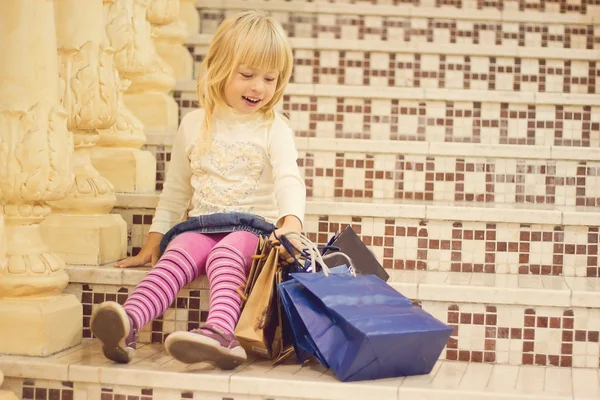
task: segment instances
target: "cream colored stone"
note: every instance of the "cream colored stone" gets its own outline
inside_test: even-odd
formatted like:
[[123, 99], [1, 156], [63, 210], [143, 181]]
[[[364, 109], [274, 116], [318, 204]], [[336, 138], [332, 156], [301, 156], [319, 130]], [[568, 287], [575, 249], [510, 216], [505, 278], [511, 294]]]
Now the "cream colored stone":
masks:
[[126, 258], [127, 240], [127, 224], [119, 214], [89, 215], [59, 215], [51, 214], [42, 225], [42, 232], [46, 241], [53, 251], [69, 264], [82, 265], [100, 265]]
[[[179, 120], [170, 118], [173, 109], [177, 115], [177, 106], [173, 98], [167, 95], [176, 86], [172, 68], [159, 57], [152, 39], [152, 28], [150, 22], [146, 19], [147, 15], [152, 15], [154, 20], [169, 23], [174, 20], [178, 11], [164, 7], [169, 4], [169, 0], [164, 3], [150, 0], [116, 0], [108, 1], [106, 6], [107, 18], [106, 31], [111, 43], [116, 50], [115, 61], [121, 78], [132, 82], [124, 97], [125, 103], [135, 116], [141, 120], [147, 130], [156, 131], [176, 131]], [[129, 102], [129, 96], [140, 97], [148, 97], [142, 103], [150, 106], [151, 112], [143, 108], [136, 107], [139, 101]], [[166, 102], [169, 113], [161, 113], [161, 109]], [[165, 17], [159, 17], [161, 12], [166, 12]], [[157, 92], [165, 96], [154, 96]], [[158, 112], [158, 116], [154, 116], [154, 112]]]
[[[107, 44], [103, 19], [97, 17], [103, 15], [103, 0], [81, 2], [77, 0], [56, 0], [55, 6], [58, 52], [60, 61], [59, 72], [63, 104], [68, 111], [68, 129], [73, 133], [75, 144], [75, 185], [66, 197], [49, 203], [53, 208], [53, 214], [44, 222], [42, 232], [47, 243], [69, 263], [80, 263], [84, 260], [94, 263], [103, 260], [114, 261], [127, 251], [123, 239], [126, 235], [126, 225], [123, 219], [108, 214], [116, 202], [113, 187], [92, 165], [90, 151], [98, 139], [98, 130], [111, 128], [117, 119], [118, 93], [118, 79], [113, 60], [114, 50]], [[110, 232], [114, 237], [108, 242], [112, 245], [107, 247], [103, 232]]]
[[76, 345], [82, 341], [82, 306], [73, 295], [63, 295], [40, 298], [10, 298], [0, 299], [0, 344], [0, 353], [8, 353], [17, 355], [40, 356], [47, 356]]
[[111, 182], [117, 192], [134, 193], [154, 193], [156, 184], [156, 158], [149, 152], [131, 148], [118, 148], [96, 147], [92, 154], [92, 162], [101, 171], [103, 176]]
[[156, 92], [151, 92], [132, 94], [128, 94], [124, 96], [124, 100], [127, 107], [132, 110], [136, 116], [142, 120], [147, 132], [173, 133], [176, 132], [178, 125], [178, 107], [174, 99], [168, 94], [154, 91]]
[[7, 269], [6, 247], [6, 238], [4, 226], [4, 219], [3, 214], [0, 208], [0, 277], [3, 273]]
[[40, 235], [39, 225], [51, 211], [46, 201], [59, 199], [69, 192], [73, 181], [73, 139], [67, 128], [67, 114], [60, 104], [58, 93], [58, 78], [54, 13], [54, 2], [50, 0], [8, 0], [0, 2], [0, 45], [4, 59], [0, 64], [0, 97], [3, 101], [0, 106], [0, 212], [4, 212], [6, 240], [6, 262], [4, 272], [0, 278], [0, 297], [30, 295], [45, 296], [61, 293], [69, 279], [64, 270], [64, 262], [49, 251]]
[[188, 36], [195, 34], [200, 32], [200, 20], [198, 11], [196, 7], [196, 0], [180, 0], [179, 13], [178, 19], [186, 25], [187, 32]]
[[[92, 162], [94, 166], [113, 186], [117, 192], [135, 192], [140, 193], [153, 191], [155, 187], [156, 163], [151, 152], [139, 150], [146, 141], [143, 124], [125, 105], [123, 99], [124, 93], [130, 85], [131, 81], [118, 77], [117, 114], [116, 121], [110, 128], [98, 130], [99, 136], [97, 144], [92, 151]], [[124, 52], [134, 58], [139, 51], [135, 42], [135, 30], [133, 22], [133, 0], [104, 0], [104, 10], [107, 40], [116, 48], [116, 53], [120, 62], [114, 63], [117, 69], [124, 68], [122, 61], [128, 56], [122, 57]]]
[[[156, 49], [160, 57], [168, 63], [173, 70], [174, 76], [177, 80], [191, 79], [193, 74], [193, 60], [191, 55], [184, 45], [185, 41], [190, 34], [187, 24], [181, 17], [183, 9], [180, 5], [180, 0], [151, 0], [148, 16], [148, 20], [152, 23], [152, 35]], [[198, 12], [194, 9], [190, 10], [188, 1], [186, 9], [188, 12], [197, 16]]]
[[163, 27], [156, 27], [153, 31], [156, 35], [154, 40], [157, 51], [160, 57], [166, 61], [172, 69], [176, 80], [182, 80], [193, 79], [193, 66], [194, 62], [192, 56], [184, 44], [188, 36], [188, 30], [186, 26], [183, 22], [179, 20], [171, 24]]

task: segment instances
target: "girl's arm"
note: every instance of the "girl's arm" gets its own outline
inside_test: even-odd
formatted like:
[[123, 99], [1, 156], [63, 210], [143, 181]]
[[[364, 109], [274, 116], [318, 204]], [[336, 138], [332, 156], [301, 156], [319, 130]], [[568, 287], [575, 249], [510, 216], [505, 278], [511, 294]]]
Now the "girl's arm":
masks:
[[269, 152], [273, 173], [274, 188], [279, 210], [279, 217], [276, 225], [278, 228], [275, 234], [284, 234], [288, 232], [301, 232], [303, 228], [306, 203], [306, 187], [297, 164], [298, 154], [295, 144], [293, 132], [283, 120], [277, 117], [271, 128], [269, 140]]

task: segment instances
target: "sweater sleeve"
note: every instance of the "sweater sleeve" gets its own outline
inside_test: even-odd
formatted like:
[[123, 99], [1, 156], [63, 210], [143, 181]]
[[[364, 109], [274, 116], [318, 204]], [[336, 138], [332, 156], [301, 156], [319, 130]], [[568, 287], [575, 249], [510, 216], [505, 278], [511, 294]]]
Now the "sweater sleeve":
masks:
[[306, 203], [306, 187], [297, 164], [298, 154], [295, 144], [293, 131], [288, 126], [285, 122], [278, 117], [274, 122], [270, 130], [268, 151], [272, 167], [273, 175], [274, 189], [279, 212], [276, 226], [281, 227], [284, 217], [291, 215], [296, 216], [304, 226], [305, 211]]
[[193, 189], [191, 185], [191, 176], [192, 174], [190, 162], [186, 150], [185, 117], [180, 125], [179, 129], [174, 140], [167, 174], [154, 216], [152, 224], [149, 231], [165, 234], [170, 229], [179, 222], [183, 220], [184, 215], [187, 210], [193, 193]]

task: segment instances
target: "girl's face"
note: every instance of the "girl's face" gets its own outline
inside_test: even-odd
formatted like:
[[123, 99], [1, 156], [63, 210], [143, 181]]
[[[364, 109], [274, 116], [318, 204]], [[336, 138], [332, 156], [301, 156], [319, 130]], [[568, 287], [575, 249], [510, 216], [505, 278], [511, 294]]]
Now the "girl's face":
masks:
[[277, 83], [279, 73], [276, 71], [268, 71], [258, 68], [250, 67], [242, 64], [237, 69], [225, 88], [225, 99], [228, 105], [240, 113], [249, 114], [257, 112], [273, 98]]

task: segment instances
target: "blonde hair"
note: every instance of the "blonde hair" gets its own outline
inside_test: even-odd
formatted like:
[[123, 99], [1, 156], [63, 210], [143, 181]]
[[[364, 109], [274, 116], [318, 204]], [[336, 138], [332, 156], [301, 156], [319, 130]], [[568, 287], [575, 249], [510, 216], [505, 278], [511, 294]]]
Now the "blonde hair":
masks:
[[275, 106], [281, 99], [292, 74], [293, 64], [293, 53], [285, 32], [280, 24], [263, 11], [253, 10], [236, 13], [226, 18], [219, 26], [209, 46], [208, 52], [200, 67], [197, 86], [199, 105], [205, 112], [199, 144], [199, 149], [202, 154], [209, 150], [212, 142], [212, 119], [217, 106], [227, 106], [224, 93], [226, 85], [235, 74], [241, 64], [260, 69], [278, 71], [279, 73], [273, 98], [259, 110], [267, 123], [271, 123], [275, 118]]

